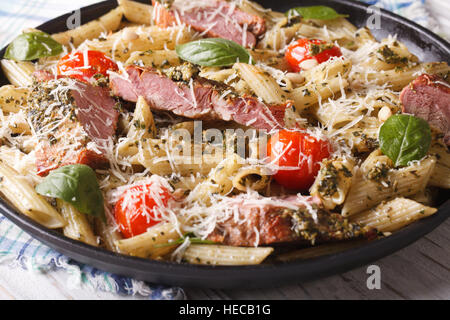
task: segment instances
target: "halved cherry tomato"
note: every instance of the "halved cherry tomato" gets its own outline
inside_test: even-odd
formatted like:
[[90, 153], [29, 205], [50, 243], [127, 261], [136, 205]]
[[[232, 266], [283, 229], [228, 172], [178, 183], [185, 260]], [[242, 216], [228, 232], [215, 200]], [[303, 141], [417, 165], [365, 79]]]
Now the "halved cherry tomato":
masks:
[[[84, 52], [79, 52], [81, 51], [71, 53], [61, 58], [57, 65], [57, 69], [58, 75], [66, 76], [83, 81], [89, 82], [93, 76], [100, 74], [104, 76], [108, 76], [107, 72], [108, 70], [117, 71], [118, 67], [116, 63], [105, 55], [103, 52], [91, 50]], [[87, 57], [87, 63], [85, 60]]]
[[160, 219], [157, 218], [167, 206], [169, 201], [172, 197], [171, 193], [166, 188], [149, 183], [150, 184], [139, 185], [133, 186], [126, 190], [124, 192], [118, 201], [115, 206], [115, 219], [123, 236], [129, 238], [143, 233], [147, 231], [147, 229], [159, 223]]
[[298, 72], [302, 70], [300, 64], [307, 60], [314, 59], [319, 64], [329, 60], [332, 57], [338, 57], [342, 56], [341, 50], [336, 46], [330, 43], [320, 40], [312, 39], [314, 40], [303, 38], [296, 41], [289, 45], [286, 51], [285, 56], [288, 63], [294, 72]]
[[268, 142], [267, 151], [269, 157], [273, 164], [279, 167], [274, 176], [276, 182], [288, 189], [299, 191], [308, 190], [313, 183], [320, 169], [320, 162], [324, 159], [330, 157], [331, 147], [329, 142], [325, 140], [320, 140], [304, 132], [299, 131], [281, 130], [272, 136]]

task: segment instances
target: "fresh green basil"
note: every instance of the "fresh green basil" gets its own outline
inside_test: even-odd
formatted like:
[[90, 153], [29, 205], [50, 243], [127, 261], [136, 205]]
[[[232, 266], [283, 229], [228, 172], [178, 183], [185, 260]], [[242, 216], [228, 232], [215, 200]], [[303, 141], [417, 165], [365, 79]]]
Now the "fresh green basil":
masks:
[[32, 32], [28, 33], [24, 33], [15, 38], [7, 48], [4, 58], [17, 61], [25, 61], [34, 60], [42, 57], [53, 56], [60, 54], [63, 50], [62, 45], [54, 40], [50, 35], [43, 32]]
[[235, 42], [220, 38], [209, 38], [207, 39], [203, 39], [176, 46], [176, 51], [179, 57], [184, 60], [200, 66], [230, 66], [237, 62], [250, 63], [251, 57], [247, 50], [243, 47]]
[[40, 194], [49, 197], [61, 199], [73, 205], [79, 212], [95, 216], [104, 219], [104, 203], [102, 194], [94, 171], [89, 166], [78, 164], [62, 166], [51, 172], [40, 184], [36, 186], [36, 191]]
[[329, 7], [325, 6], [311, 6], [307, 7], [299, 7], [293, 8], [286, 12], [287, 17], [297, 16], [299, 15], [305, 19], [329, 20], [343, 17], [348, 17], [348, 15], [338, 13], [333, 9]]
[[404, 114], [399, 114], [391, 116], [381, 127], [379, 134], [380, 145], [381, 151], [393, 161], [396, 167], [401, 166], [406, 166], [411, 161], [422, 159], [428, 152], [431, 142], [431, 130], [429, 124], [424, 120], [420, 118]]

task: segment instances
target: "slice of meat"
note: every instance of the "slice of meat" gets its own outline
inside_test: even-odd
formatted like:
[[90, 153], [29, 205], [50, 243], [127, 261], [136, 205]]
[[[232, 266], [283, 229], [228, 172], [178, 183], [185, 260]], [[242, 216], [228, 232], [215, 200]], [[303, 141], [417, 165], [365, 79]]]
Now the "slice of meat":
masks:
[[107, 165], [108, 161], [105, 155], [108, 141], [114, 135], [118, 119], [118, 113], [115, 100], [110, 96], [109, 88], [96, 86], [70, 79], [56, 79], [51, 74], [40, 72], [34, 76], [41, 81], [34, 85], [32, 97], [28, 111], [32, 125], [38, 139], [38, 144], [36, 150], [36, 162], [38, 175], [46, 176], [50, 171], [62, 166], [75, 163], [88, 165], [96, 169]]
[[[251, 246], [293, 242], [308, 243], [338, 241], [364, 237], [371, 238], [376, 234], [373, 229], [366, 228], [354, 223], [350, 223], [339, 214], [330, 214], [319, 207], [310, 196], [306, 201], [316, 212], [316, 219], [305, 206], [305, 200], [300, 203], [295, 195], [288, 198], [270, 198], [271, 204], [262, 205], [257, 202], [248, 201], [244, 202], [230, 202], [229, 207], [238, 211], [224, 221], [218, 222], [213, 232], [208, 236], [209, 240], [228, 245], [239, 246]], [[293, 205], [299, 208], [293, 210]]]
[[[87, 134], [92, 139], [99, 144], [103, 144], [108, 138], [113, 136], [117, 127], [117, 123], [119, 114], [117, 108], [117, 103], [110, 95], [109, 88], [98, 86], [75, 80], [71, 80], [70, 85], [72, 86], [71, 95], [74, 99], [77, 107], [77, 116]], [[44, 70], [40, 70], [33, 73], [33, 77], [40, 82], [45, 82], [53, 80], [64, 79], [68, 77], [62, 76], [55, 76], [49, 72]]]
[[286, 108], [290, 105], [267, 105], [255, 98], [250, 96], [241, 97], [234, 94], [230, 88], [222, 84], [199, 77], [193, 77], [189, 83], [181, 81], [174, 81], [170, 78], [153, 69], [148, 68], [144, 69], [134, 66], [130, 66], [126, 68], [127, 74], [123, 75], [111, 74], [110, 79], [113, 93], [125, 100], [135, 102], [142, 95], [152, 108], [159, 110], [170, 111], [178, 115], [193, 119], [234, 121], [240, 124], [270, 131], [284, 126], [284, 119]]
[[65, 129], [60, 129], [56, 134], [58, 143], [53, 143], [46, 139], [40, 139], [35, 152], [36, 160], [37, 174], [41, 176], [46, 176], [51, 171], [63, 166], [73, 164], [84, 164], [89, 166], [94, 169], [106, 167], [108, 165], [108, 161], [104, 155], [93, 150], [88, 149], [85, 144], [77, 142], [75, 138], [70, 136], [77, 130], [75, 126], [70, 129], [68, 125]]
[[402, 112], [412, 114], [429, 122], [430, 125], [439, 130], [444, 134], [444, 140], [447, 145], [450, 145], [450, 85], [443, 79], [436, 75], [423, 74], [410, 83], [410, 84], [403, 89], [400, 95], [400, 100], [402, 104]]
[[158, 0], [153, 0], [154, 12], [154, 20], [156, 24], [162, 27], [166, 27], [174, 25], [178, 23], [184, 23], [190, 26], [195, 30], [206, 34], [210, 37], [219, 37], [234, 41], [246, 47], [254, 47], [257, 41], [257, 37], [263, 34], [266, 29], [265, 20], [259, 16], [245, 12], [240, 9], [233, 3], [229, 3], [225, 1], [174, 1], [170, 6], [162, 4]]
[[114, 135], [116, 130], [119, 114], [116, 101], [110, 96], [109, 88], [96, 86], [81, 82], [76, 82], [75, 86], [76, 88], [71, 93], [75, 101], [78, 111], [77, 117], [89, 137], [101, 147]]

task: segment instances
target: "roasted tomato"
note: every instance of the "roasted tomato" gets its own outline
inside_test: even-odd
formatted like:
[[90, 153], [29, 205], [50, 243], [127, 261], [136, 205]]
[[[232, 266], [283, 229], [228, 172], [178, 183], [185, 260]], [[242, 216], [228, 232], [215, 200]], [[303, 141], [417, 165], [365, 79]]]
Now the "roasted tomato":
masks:
[[281, 130], [272, 136], [268, 143], [267, 152], [272, 164], [277, 166], [277, 172], [273, 175], [276, 182], [288, 189], [299, 191], [308, 190], [313, 183], [320, 169], [320, 162], [324, 159], [330, 157], [331, 148], [330, 143], [326, 140], [320, 140], [304, 132], [300, 131]]
[[172, 195], [166, 188], [149, 183], [147, 184], [133, 186], [125, 190], [115, 205], [115, 218], [122, 234], [126, 239], [143, 233], [147, 231], [147, 229], [159, 223], [161, 219], [161, 215], [168, 206], [168, 202], [172, 199]]
[[330, 43], [320, 40], [312, 40], [304, 38], [305, 39], [299, 39], [288, 46], [285, 55], [287, 61], [293, 71], [296, 72], [309, 69], [319, 64], [329, 60], [332, 57], [338, 57], [342, 56], [341, 50], [336, 46]]
[[107, 72], [108, 70], [117, 71], [118, 69], [117, 64], [103, 53], [99, 51], [88, 50], [84, 52], [79, 51], [71, 53], [61, 58], [57, 65], [57, 69], [58, 75], [66, 76], [83, 81], [89, 82], [96, 75], [108, 76]]

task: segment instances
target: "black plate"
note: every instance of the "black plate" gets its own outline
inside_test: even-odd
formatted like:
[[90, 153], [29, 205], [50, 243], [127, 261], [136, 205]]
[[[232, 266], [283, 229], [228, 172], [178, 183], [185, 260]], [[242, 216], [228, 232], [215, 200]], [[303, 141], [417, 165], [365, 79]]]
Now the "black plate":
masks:
[[[362, 247], [351, 249], [341, 253], [303, 261], [295, 261], [287, 263], [266, 265], [226, 267], [222, 266], [201, 266], [154, 261], [120, 255], [100, 249], [66, 238], [58, 232], [46, 229], [25, 216], [18, 213], [0, 199], [0, 212], [28, 233], [56, 250], [80, 262], [89, 264], [103, 270], [151, 282], [181, 286], [217, 288], [247, 288], [277, 286], [284, 284], [311, 280], [346, 271], [359, 266], [364, 265], [388, 255], [410, 244], [434, 229], [450, 216], [450, 203], [447, 191], [442, 193], [440, 209], [435, 215], [412, 224], [389, 237], [372, 242]], [[443, 61], [450, 62], [450, 45], [436, 35], [412, 22], [386, 11], [381, 10], [381, 29], [373, 31], [378, 40], [390, 34], [397, 34], [400, 41], [404, 42], [421, 61]], [[351, 22], [358, 26], [364, 26], [368, 17], [367, 5], [358, 2], [345, 0], [330, 1], [324, 0], [286, 0], [282, 1], [259, 1], [263, 6], [283, 12], [290, 8], [301, 5], [329, 5], [339, 12], [349, 14]], [[98, 4], [83, 8], [81, 12], [83, 22], [93, 20], [116, 6], [116, 1], [105, 1]], [[68, 14], [45, 23], [37, 28], [50, 33], [65, 31]], [[0, 85], [8, 82], [0, 72]], [[2, 49], [0, 57], [5, 53]], [[149, 0], [143, 0], [144, 4]]]

